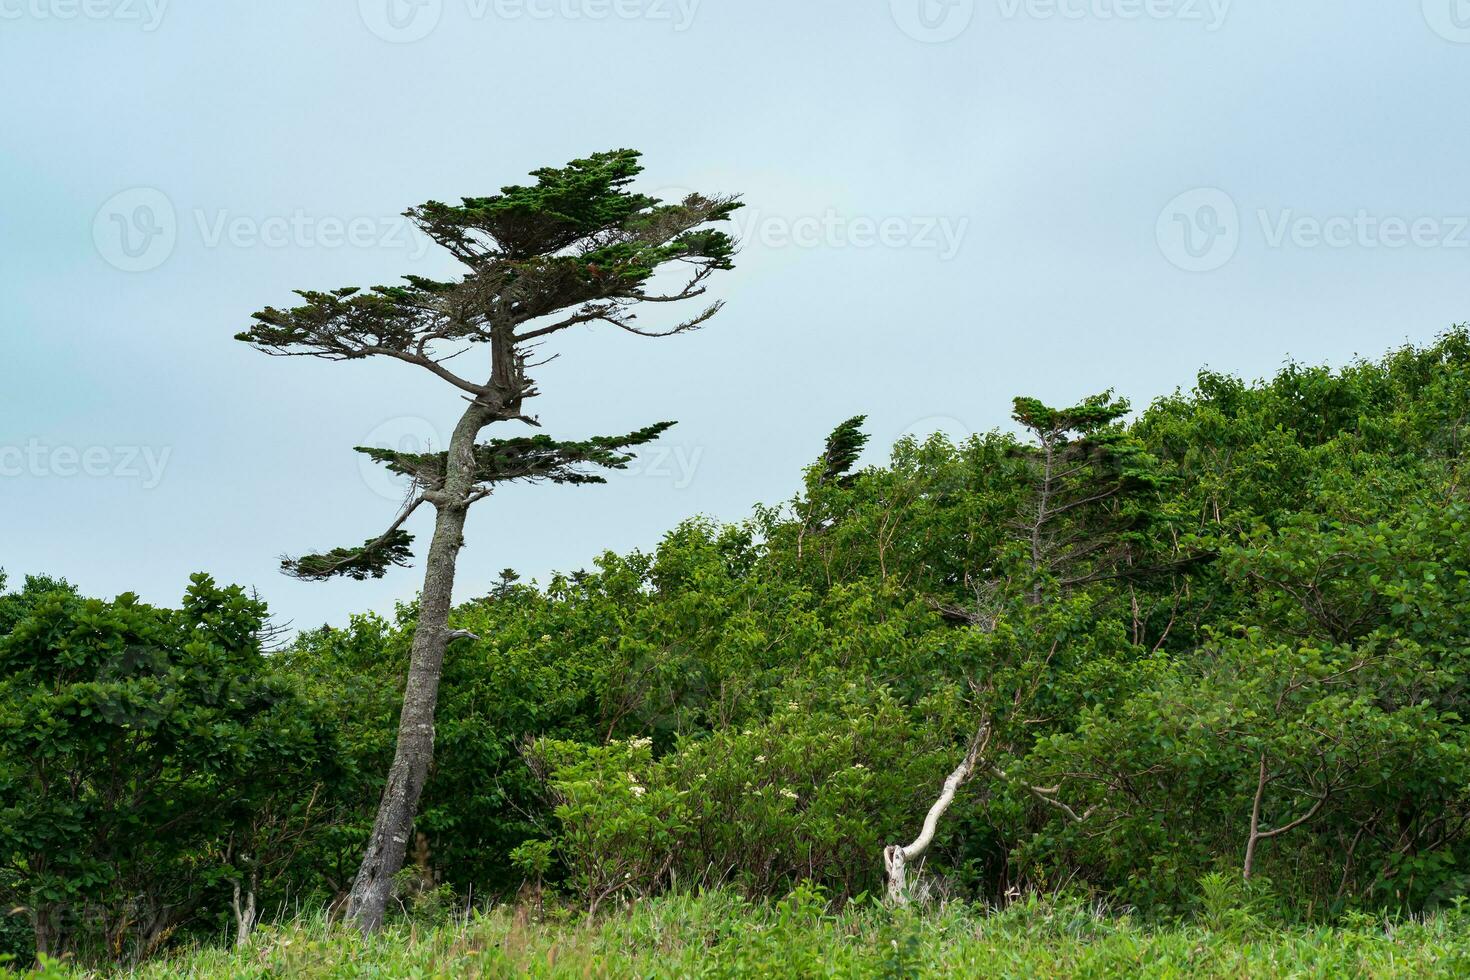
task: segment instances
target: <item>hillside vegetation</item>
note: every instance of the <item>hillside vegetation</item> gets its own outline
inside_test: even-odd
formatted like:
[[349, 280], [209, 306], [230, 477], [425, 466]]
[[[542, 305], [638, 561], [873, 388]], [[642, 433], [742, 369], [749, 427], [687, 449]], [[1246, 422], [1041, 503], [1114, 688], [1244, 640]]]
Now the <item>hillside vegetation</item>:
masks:
[[[1464, 973], [1466, 945], [1458, 905], [1470, 889], [1470, 729], [1463, 717], [1470, 672], [1470, 519], [1464, 478], [1470, 410], [1470, 334], [1456, 329], [1434, 342], [1335, 370], [1294, 365], [1258, 384], [1204, 371], [1192, 387], [1136, 411], [1105, 392], [1061, 408], [1019, 397], [1009, 424], [956, 445], [942, 436], [897, 444], [886, 464], [861, 469], [862, 419], [837, 426], [794, 499], [731, 526], [697, 519], [675, 527], [651, 553], [603, 554], [590, 569], [532, 585], [506, 570], [498, 587], [457, 607], [438, 711], [435, 756], [389, 933], [364, 941], [330, 929], [311, 914], [340, 902], [356, 870], [391, 754], [415, 607], [306, 632], [274, 655], [261, 652], [267, 610], [252, 596], [197, 577], [179, 610], [84, 599], [57, 580], [31, 579], [0, 600], [0, 902], [19, 911], [0, 931], [0, 947], [28, 962], [38, 944], [75, 962], [136, 962], [237, 936], [249, 945], [161, 961], [154, 975], [579, 973], [1034, 974]], [[948, 777], [955, 789], [923, 849], [921, 828]], [[899, 894], [884, 868], [895, 847], [913, 853]], [[437, 927], [436, 908], [499, 908]]]

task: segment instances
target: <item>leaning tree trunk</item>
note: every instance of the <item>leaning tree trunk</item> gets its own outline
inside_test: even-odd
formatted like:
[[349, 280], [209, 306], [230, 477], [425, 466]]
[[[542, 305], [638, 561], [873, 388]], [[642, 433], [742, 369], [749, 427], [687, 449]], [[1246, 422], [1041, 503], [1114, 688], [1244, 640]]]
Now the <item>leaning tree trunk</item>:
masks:
[[926, 854], [936, 834], [938, 822], [951, 805], [959, 788], [971, 778], [988, 740], [990, 725], [986, 723], [981, 726], [962, 761], [945, 780], [939, 796], [926, 815], [919, 835], [910, 845], [890, 844], [884, 848], [883, 857], [887, 881], [887, 901], [893, 905], [906, 905], [910, 898], [907, 877], [907, 865]]
[[428, 555], [395, 752], [368, 845], [347, 903], [347, 915], [365, 934], [380, 928], [391, 893], [394, 875], [401, 869], [420, 797], [433, 758], [434, 722], [440, 676], [449, 635], [448, 624], [458, 553], [463, 544], [463, 532], [471, 492], [475, 483], [474, 445], [478, 434], [492, 418], [489, 408], [475, 402], [457, 424], [448, 449], [444, 488], [425, 496], [436, 508], [436, 524]]

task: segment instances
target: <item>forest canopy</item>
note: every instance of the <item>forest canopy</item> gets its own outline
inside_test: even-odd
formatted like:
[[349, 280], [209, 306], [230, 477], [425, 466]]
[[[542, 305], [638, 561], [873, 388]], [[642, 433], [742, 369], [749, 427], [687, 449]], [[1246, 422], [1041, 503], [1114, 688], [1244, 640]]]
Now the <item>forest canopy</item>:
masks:
[[[1335, 369], [1292, 364], [1260, 383], [1211, 372], [1138, 411], [1106, 391], [1060, 407], [1019, 396], [1010, 422], [956, 444], [942, 435], [895, 444], [887, 464], [862, 467], [863, 419], [837, 420], [793, 499], [730, 525], [698, 518], [678, 525], [651, 551], [601, 555], [590, 569], [531, 584], [507, 569], [496, 589], [454, 607], [449, 625], [464, 634], [445, 661], [434, 757], [399, 890], [403, 906], [436, 889], [487, 897], [554, 890], [586, 908], [718, 884], [754, 898], [781, 897], [808, 881], [839, 902], [884, 889], [884, 847], [914, 838], [948, 776], [970, 763], [911, 885], [914, 894], [1006, 902], [1020, 893], [1071, 890], [1160, 919], [1190, 912], [1208, 875], [1245, 878], [1291, 921], [1329, 921], [1355, 911], [1430, 911], [1470, 893], [1470, 727], [1462, 716], [1470, 672], [1470, 514], [1460, 472], [1470, 452], [1470, 333], [1459, 327], [1434, 342]], [[274, 653], [259, 599], [196, 576], [179, 609], [83, 598], [57, 578], [0, 584], [0, 904], [0, 950], [28, 957], [37, 942], [80, 955], [144, 955], [182, 936], [248, 928], [261, 908], [339, 905], [350, 888], [388, 768], [417, 608], [307, 631]]]

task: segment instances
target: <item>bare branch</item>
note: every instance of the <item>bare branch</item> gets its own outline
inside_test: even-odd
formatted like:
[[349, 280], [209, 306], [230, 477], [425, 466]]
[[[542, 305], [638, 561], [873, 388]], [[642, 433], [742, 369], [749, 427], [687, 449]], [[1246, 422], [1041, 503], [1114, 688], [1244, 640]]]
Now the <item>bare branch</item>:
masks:
[[654, 338], [666, 337], [695, 330], [716, 315], [723, 307], [723, 301], [713, 304], [697, 316], [670, 329], [662, 331], [647, 331], [632, 327], [625, 322], [613, 321], [615, 325], [626, 331], [639, 336]]

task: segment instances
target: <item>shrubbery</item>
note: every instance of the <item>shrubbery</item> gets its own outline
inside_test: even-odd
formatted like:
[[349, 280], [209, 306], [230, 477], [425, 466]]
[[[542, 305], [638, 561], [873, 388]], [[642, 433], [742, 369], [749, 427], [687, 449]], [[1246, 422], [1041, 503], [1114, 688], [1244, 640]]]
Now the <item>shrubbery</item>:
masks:
[[312, 787], [332, 774], [330, 735], [288, 677], [271, 673], [259, 647], [265, 607], [236, 588], [221, 589], [203, 575], [196, 576], [179, 610], [156, 609], [127, 594], [111, 602], [83, 599], [61, 584], [35, 578], [5, 603], [9, 630], [0, 637], [0, 883], [6, 906], [27, 910], [37, 952], [147, 956], [235, 885], [250, 893], [273, 875], [286, 840], [310, 832]]
[[[1061, 411], [1018, 399], [1015, 432], [897, 444], [888, 465], [854, 470], [858, 421], [839, 428], [795, 500], [734, 527], [694, 520], [675, 528], [651, 554], [602, 555], [591, 569], [530, 586], [507, 574], [493, 593], [461, 604], [452, 623], [482, 639], [457, 641], [446, 664], [433, 769], [411, 850], [426, 889], [509, 896], [527, 880], [596, 907], [679, 889], [719, 886], [752, 899], [778, 900], [809, 886], [836, 904], [883, 888], [882, 847], [912, 838], [945, 777], [984, 736], [974, 774], [943, 818], [921, 872], [932, 893], [1003, 904], [1020, 894], [1066, 887], [1154, 920], [1209, 911], [1237, 881], [1253, 915], [1303, 920], [1447, 907], [1470, 890], [1470, 729], [1462, 716], [1470, 671], [1470, 544], [1464, 470], [1470, 414], [1470, 336], [1456, 330], [1432, 345], [1334, 371], [1293, 366], [1259, 385], [1211, 374], [1127, 420], [1125, 406], [1105, 394]], [[257, 879], [261, 905], [331, 903], [349, 885], [390, 755], [414, 607], [305, 633], [272, 659], [251, 642], [262, 612], [243, 596], [199, 582], [181, 612], [85, 601], [42, 583], [0, 600], [0, 733], [16, 747], [0, 760], [0, 833], [8, 849], [0, 896], [37, 914], [53, 886], [86, 891], [88, 907], [125, 907], [160, 882], [188, 894], [179, 928], [219, 928], [233, 884]], [[62, 765], [89, 773], [102, 758], [144, 766], [167, 747], [158, 797], [88, 789], [85, 821], [66, 817], [76, 801], [33, 783], [46, 751], [79, 753]], [[116, 702], [140, 711], [139, 721], [69, 712], [56, 721], [57, 706]], [[249, 845], [258, 875], [231, 857], [258, 834], [280, 846]], [[168, 800], [208, 801], [176, 825]], [[29, 855], [56, 853], [55, 876]], [[126, 942], [149, 944], [135, 917]]]
[[781, 896], [805, 879], [832, 883], [836, 899], [879, 888], [881, 868], [874, 858], [886, 841], [907, 829], [947, 760], [948, 741], [917, 725], [893, 695], [832, 676], [783, 689], [788, 699], [751, 727], [725, 729], [704, 737], [686, 738], [655, 760], [649, 738], [600, 745], [543, 741], [529, 750], [533, 761], [547, 773], [557, 827], [556, 845], [573, 885], [593, 907], [613, 896], [645, 896], [680, 883], [727, 883], [750, 895]]

